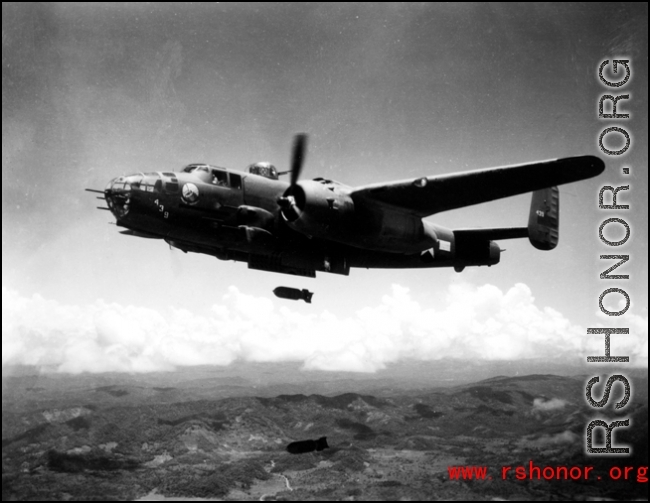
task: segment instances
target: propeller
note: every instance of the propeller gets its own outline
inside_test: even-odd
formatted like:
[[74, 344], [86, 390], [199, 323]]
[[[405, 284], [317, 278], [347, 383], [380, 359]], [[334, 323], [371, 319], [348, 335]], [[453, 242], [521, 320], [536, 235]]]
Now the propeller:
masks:
[[306, 152], [307, 134], [297, 134], [294, 139], [291, 163], [291, 170], [290, 187], [293, 188], [297, 183], [303, 164]]
[[278, 198], [277, 202], [281, 209], [282, 214], [288, 221], [293, 222], [299, 218], [301, 211], [296, 202], [294, 194], [302, 168], [306, 153], [307, 135], [303, 133], [296, 135], [294, 138], [291, 161], [291, 172], [290, 185], [282, 197]]

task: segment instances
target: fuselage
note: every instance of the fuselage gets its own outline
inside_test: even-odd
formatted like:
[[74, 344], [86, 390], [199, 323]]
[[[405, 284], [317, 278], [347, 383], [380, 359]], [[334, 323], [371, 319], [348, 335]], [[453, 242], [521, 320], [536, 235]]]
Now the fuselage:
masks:
[[160, 238], [181, 250], [209, 254], [221, 259], [246, 261], [251, 268], [313, 276], [317, 270], [348, 275], [350, 267], [381, 268], [464, 267], [468, 265], [493, 265], [499, 262], [499, 247], [493, 242], [482, 243], [465, 250], [457, 250], [453, 231], [426, 221], [417, 215], [385, 204], [361, 204], [353, 199], [351, 187], [330, 180], [318, 179], [301, 182], [293, 193], [299, 207], [298, 213], [290, 220], [281, 211], [277, 201], [287, 193], [290, 184], [275, 177], [226, 169], [203, 164], [193, 164], [178, 172], [140, 173], [116, 178], [109, 183], [104, 192], [108, 206], [117, 220], [117, 225], [128, 229], [124, 233], [142, 237]]

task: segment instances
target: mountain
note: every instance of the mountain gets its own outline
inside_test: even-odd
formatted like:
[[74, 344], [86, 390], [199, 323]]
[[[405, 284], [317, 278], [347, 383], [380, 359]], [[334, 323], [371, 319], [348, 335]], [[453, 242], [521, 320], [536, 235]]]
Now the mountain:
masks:
[[[647, 372], [639, 371], [631, 378], [634, 390], [630, 403], [618, 413], [610, 407], [596, 413], [583, 396], [587, 377], [544, 374], [493, 377], [456, 386], [397, 388], [390, 379], [379, 382], [378, 393], [365, 392], [373, 387], [371, 379], [335, 379], [320, 386], [334, 393], [309, 393], [318, 383], [276, 382], [250, 384], [260, 369], [241, 378], [188, 373], [183, 380], [178, 376], [84, 376], [70, 377], [41, 375], [36, 383], [28, 374], [3, 380], [3, 499], [132, 499], [165, 496], [237, 499], [470, 499], [578, 499], [606, 497], [616, 499], [648, 497], [641, 467], [647, 465]], [[594, 418], [631, 419], [631, 427], [614, 433], [614, 444], [632, 444], [632, 457], [597, 457], [584, 455], [586, 425]], [[529, 470], [531, 461], [535, 467], [579, 466], [594, 466], [588, 479], [572, 480], [516, 479], [517, 468]], [[330, 449], [295, 456], [286, 452], [286, 445], [297, 440], [316, 439], [326, 435]], [[449, 467], [488, 467], [484, 480], [452, 480]], [[612, 480], [610, 469], [629, 465], [628, 480]], [[619, 397], [620, 390], [614, 386], [611, 397]], [[503, 467], [511, 467], [503, 480]], [[298, 391], [273, 394], [280, 390]]]

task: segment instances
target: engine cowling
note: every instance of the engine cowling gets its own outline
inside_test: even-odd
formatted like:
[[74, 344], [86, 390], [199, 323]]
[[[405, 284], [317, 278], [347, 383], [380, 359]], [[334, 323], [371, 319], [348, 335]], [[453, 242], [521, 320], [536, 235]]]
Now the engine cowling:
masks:
[[291, 228], [310, 237], [333, 238], [350, 229], [341, 224], [347, 221], [349, 226], [350, 218], [354, 213], [354, 202], [348, 194], [340, 190], [336, 183], [324, 181], [307, 181], [301, 182], [288, 189], [279, 201], [283, 218]]

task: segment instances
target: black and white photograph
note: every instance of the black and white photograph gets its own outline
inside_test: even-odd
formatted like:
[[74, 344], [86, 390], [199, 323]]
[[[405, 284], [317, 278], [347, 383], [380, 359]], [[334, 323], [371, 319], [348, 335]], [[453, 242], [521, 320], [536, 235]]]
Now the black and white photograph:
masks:
[[523, 500], [611, 501], [648, 499], [648, 3], [114, 3], [4, 2], [2, 10], [2, 501]]

